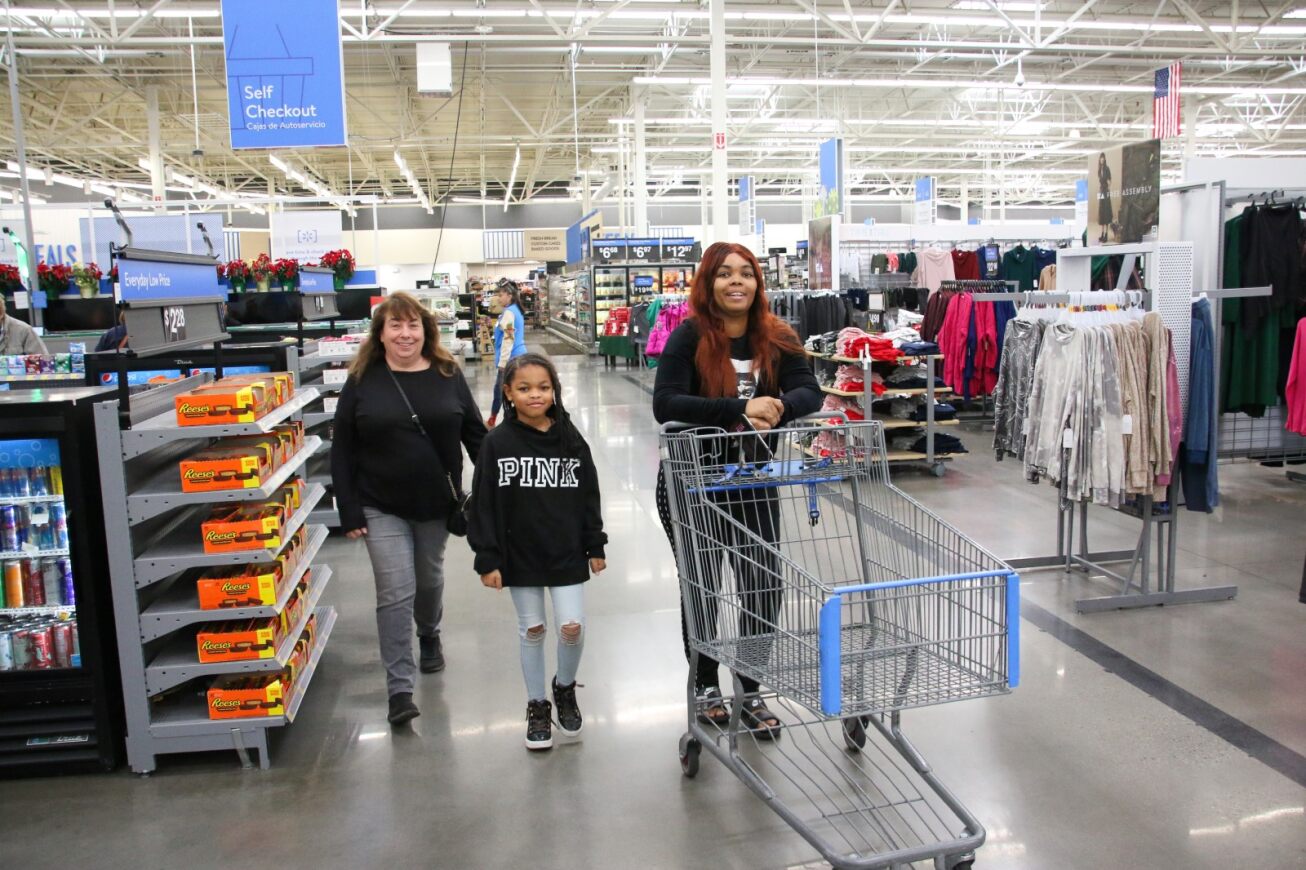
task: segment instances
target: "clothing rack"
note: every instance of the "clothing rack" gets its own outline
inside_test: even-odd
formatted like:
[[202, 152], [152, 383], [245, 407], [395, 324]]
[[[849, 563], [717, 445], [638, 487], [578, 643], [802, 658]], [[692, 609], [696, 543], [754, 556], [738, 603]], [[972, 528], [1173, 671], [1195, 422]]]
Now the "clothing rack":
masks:
[[[1133, 549], [1095, 552], [1090, 549], [1087, 524], [1089, 503], [1067, 498], [1063, 470], [1057, 525], [1057, 549], [1055, 555], [1005, 559], [1013, 569], [1037, 570], [1055, 567], [1067, 572], [1075, 568], [1091, 575], [1102, 575], [1121, 584], [1117, 594], [1079, 599], [1075, 603], [1077, 613], [1088, 613], [1174, 604], [1222, 601], [1236, 597], [1237, 586], [1220, 586], [1178, 590], [1175, 583], [1178, 528], [1178, 475], [1173, 475], [1165, 493], [1169, 512], [1158, 512], [1152, 493], [1142, 496], [1138, 504], [1110, 508], [1122, 514], [1137, 518], [1143, 523]], [[1190, 272], [1188, 294], [1175, 293], [1172, 285], [1162, 292], [1116, 291], [1143, 295], [1149, 309], [1162, 314], [1172, 331], [1181, 317], [1190, 323], [1192, 300], [1203, 295], [1217, 299], [1267, 295], [1269, 288], [1235, 288], [1217, 291], [1192, 289]], [[1181, 406], [1185, 414], [1187, 407], [1186, 378], [1181, 379]], [[1039, 293], [1031, 295], [1083, 297], [1084, 293]], [[1125, 562], [1129, 563], [1123, 574], [1105, 566]], [[1185, 365], [1188, 358], [1188, 332], [1182, 332]], [[1152, 562], [1155, 555], [1156, 574], [1153, 588]], [[1218, 371], [1218, 347], [1215, 363]]]

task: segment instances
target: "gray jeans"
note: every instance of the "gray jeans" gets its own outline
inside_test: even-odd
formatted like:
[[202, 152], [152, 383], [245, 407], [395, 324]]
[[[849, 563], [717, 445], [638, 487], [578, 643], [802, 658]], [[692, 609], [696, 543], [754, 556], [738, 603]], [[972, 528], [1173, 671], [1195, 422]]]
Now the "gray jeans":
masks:
[[377, 596], [376, 614], [381, 657], [387, 676], [388, 695], [413, 691], [417, 669], [412, 646], [412, 624], [416, 623], [418, 636], [433, 637], [439, 633], [443, 609], [443, 558], [449, 535], [445, 520], [411, 521], [365, 506], [367, 533], [364, 538], [373, 567]]

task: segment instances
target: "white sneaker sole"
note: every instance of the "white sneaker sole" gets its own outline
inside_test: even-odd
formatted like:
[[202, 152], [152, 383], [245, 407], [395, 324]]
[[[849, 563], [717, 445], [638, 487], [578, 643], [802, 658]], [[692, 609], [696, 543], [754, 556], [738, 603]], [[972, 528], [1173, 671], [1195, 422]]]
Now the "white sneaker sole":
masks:
[[574, 731], [570, 731], [561, 725], [556, 726], [561, 737], [569, 740], [579, 738], [582, 733], [584, 726], [582, 722], [581, 727]]
[[524, 742], [527, 749], [533, 751], [539, 751], [551, 749], [553, 746], [553, 739], [551, 737], [545, 740], [532, 741], [528, 737]]

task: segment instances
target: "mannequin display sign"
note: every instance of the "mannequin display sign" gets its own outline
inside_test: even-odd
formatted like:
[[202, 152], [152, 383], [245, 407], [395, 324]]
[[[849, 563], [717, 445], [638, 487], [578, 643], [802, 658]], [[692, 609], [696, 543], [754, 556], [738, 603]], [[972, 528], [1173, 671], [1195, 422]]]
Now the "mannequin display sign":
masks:
[[1088, 175], [1088, 242], [1090, 246], [1138, 243], [1157, 240], [1160, 208], [1160, 141], [1155, 139], [1096, 152], [1089, 158]]

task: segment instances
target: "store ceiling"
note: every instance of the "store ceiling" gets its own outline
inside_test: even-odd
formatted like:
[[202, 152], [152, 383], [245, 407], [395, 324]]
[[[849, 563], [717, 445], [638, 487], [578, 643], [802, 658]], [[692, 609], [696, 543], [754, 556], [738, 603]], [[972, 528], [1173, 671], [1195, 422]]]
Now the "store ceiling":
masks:
[[[847, 142], [854, 197], [906, 200], [913, 178], [933, 173], [945, 199], [1012, 204], [1067, 201], [1089, 155], [1104, 145], [1148, 137], [1153, 70], [1182, 59], [1185, 104], [1196, 105], [1196, 155], [1306, 155], [1306, 2], [1204, 3], [1194, 0], [1053, 2], [986, 0], [794, 0], [726, 3], [730, 176], [756, 175], [763, 199], [813, 192], [817, 141], [838, 134]], [[622, 147], [631, 154], [633, 102], [645, 95], [652, 195], [670, 200], [698, 193], [711, 161], [708, 6], [695, 2], [496, 0], [469, 3], [422, 0], [347, 0], [342, 5], [350, 147], [282, 154], [294, 167], [306, 167], [334, 194], [412, 199], [393, 154], [398, 148], [431, 201], [481, 197], [502, 201], [520, 147], [513, 202], [574, 195], [578, 168], [596, 188], [618, 176]], [[166, 164], [183, 178], [170, 185], [169, 198], [311, 193], [259, 152], [229, 149], [219, 4], [214, 0], [12, 0], [7, 18], [17, 47], [29, 162], [67, 179], [99, 178], [125, 185], [147, 185], [147, 92], [158, 87]], [[420, 40], [449, 41], [452, 49], [454, 96], [437, 98], [416, 94], [415, 43]], [[1163, 148], [1166, 176], [1177, 181], [1185, 142], [1171, 139]], [[0, 136], [12, 161], [14, 130], [8, 110], [0, 114]]]

